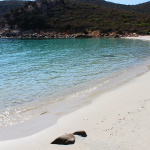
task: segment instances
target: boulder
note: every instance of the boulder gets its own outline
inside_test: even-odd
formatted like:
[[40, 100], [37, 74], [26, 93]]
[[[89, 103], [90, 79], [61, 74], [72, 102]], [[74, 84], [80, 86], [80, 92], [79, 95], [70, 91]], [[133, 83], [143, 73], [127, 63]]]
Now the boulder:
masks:
[[52, 144], [56, 144], [65, 145], [74, 144], [75, 142], [75, 136], [72, 134], [67, 134], [63, 135], [57, 138], [52, 142], [50, 143]]
[[77, 131], [72, 134], [74, 135], [78, 135], [83, 137], [87, 137], [87, 135], [85, 131]]

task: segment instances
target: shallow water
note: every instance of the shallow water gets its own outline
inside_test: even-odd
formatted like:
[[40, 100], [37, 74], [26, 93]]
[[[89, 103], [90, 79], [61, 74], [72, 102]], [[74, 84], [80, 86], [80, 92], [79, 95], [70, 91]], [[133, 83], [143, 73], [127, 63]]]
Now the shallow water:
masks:
[[[116, 39], [44, 39], [40, 40], [34, 39], [0, 39], [0, 124], [1, 128], [31, 119], [42, 114], [53, 112], [53, 114], [61, 113], [62, 108], [72, 109], [77, 106], [73, 104], [79, 105], [82, 103], [87, 103], [92, 100], [85, 100], [85, 98], [95, 92], [100, 87], [118, 75], [132, 67], [135, 66], [148, 59], [150, 55], [150, 43], [136, 40]], [[62, 105], [66, 105], [66, 107], [62, 107]], [[69, 103], [71, 101], [74, 103]]]

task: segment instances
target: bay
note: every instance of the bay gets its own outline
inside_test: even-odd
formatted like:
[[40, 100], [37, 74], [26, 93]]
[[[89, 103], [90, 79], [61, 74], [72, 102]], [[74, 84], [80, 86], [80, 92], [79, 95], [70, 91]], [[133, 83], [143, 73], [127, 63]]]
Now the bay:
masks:
[[[84, 99], [89, 94], [96, 91], [96, 85], [99, 85], [103, 79], [119, 72], [123, 72], [134, 66], [135, 66], [148, 59], [150, 55], [150, 44], [147, 42], [135, 40], [117, 39], [98, 39], [91, 38], [93, 39], [0, 39], [0, 123], [1, 127], [5, 127], [11, 125], [31, 119], [43, 113], [45, 113], [48, 108], [44, 109], [42, 107], [48, 104], [52, 106], [51, 103], [59, 103], [55, 107], [57, 108], [66, 97], [66, 95], [73, 101], [78, 104], [79, 103], [78, 99]], [[67, 99], [64, 103], [67, 104]]]

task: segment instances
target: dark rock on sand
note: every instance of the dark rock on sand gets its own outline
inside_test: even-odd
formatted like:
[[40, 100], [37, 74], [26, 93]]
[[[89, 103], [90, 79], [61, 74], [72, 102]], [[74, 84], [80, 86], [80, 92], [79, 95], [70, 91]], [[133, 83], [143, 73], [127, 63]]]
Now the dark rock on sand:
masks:
[[87, 135], [85, 131], [77, 131], [72, 134], [74, 135], [78, 135], [83, 137], [87, 137]]
[[75, 142], [75, 136], [72, 134], [65, 134], [67, 135], [63, 135], [55, 139], [51, 144], [56, 144], [65, 145], [74, 144]]

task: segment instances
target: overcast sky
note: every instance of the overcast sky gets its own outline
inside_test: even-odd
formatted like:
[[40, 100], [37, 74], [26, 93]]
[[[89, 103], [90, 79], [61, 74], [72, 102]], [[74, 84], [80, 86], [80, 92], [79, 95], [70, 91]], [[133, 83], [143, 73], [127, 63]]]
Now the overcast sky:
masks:
[[148, 2], [150, 0], [105, 0], [107, 1], [117, 3], [129, 5], [127, 4], [132, 5], [133, 5], [141, 3]]

